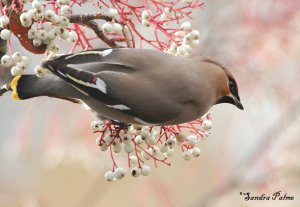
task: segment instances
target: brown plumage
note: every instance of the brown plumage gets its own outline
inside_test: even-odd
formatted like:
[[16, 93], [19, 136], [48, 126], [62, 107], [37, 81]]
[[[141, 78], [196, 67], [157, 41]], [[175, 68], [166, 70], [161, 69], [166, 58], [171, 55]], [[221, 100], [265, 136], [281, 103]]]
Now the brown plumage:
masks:
[[122, 49], [105, 49], [88, 51], [61, 56], [43, 63], [43, 66], [57, 76], [46, 76], [42, 78], [37, 78], [30, 76], [21, 76], [15, 82], [14, 93], [20, 100], [44, 95], [82, 100], [102, 117], [121, 122], [148, 125], [164, 125], [184, 123], [198, 118], [207, 112], [214, 104], [223, 103], [231, 103], [243, 110], [238, 93], [237, 84], [229, 70], [217, 62], [207, 58], [183, 58], [152, 50], [142, 49]]

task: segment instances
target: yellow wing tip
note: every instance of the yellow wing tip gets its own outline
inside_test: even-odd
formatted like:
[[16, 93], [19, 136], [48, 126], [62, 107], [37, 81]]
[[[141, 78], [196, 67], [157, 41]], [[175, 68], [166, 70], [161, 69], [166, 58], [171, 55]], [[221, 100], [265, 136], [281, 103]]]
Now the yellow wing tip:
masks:
[[17, 89], [18, 82], [21, 77], [20, 75], [15, 77], [14, 77], [12, 81], [11, 82], [11, 88], [13, 92], [12, 93], [12, 98], [16, 100], [21, 100], [18, 94]]

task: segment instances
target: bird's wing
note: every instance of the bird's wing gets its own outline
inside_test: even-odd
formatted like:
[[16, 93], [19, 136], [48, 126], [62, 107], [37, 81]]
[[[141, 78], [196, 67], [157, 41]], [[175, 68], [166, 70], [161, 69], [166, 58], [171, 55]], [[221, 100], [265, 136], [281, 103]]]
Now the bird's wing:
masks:
[[[91, 72], [99, 72], [104, 69], [107, 70], [107, 67], [109, 67], [112, 65], [122, 65], [124, 70], [128, 64], [125, 63], [127, 62], [121, 59], [123, 58], [119, 58], [123, 56], [130, 50], [115, 49], [109, 49], [105, 48], [107, 49], [98, 49], [80, 52], [71, 54], [61, 55], [57, 57], [54, 59], [57, 63], [71, 67], [78, 67], [82, 69], [83, 70]], [[106, 64], [106, 67], [99, 67], [99, 64]], [[111, 70], [115, 70], [115, 68], [111, 68]]]
[[[139, 69], [117, 62], [110, 63], [108, 62], [99, 62], [100, 55], [93, 51], [89, 51], [80, 57], [84, 57], [82, 61], [78, 61], [74, 55], [64, 56], [65, 61], [58, 60], [56, 59], [47, 61], [44, 66], [61, 78], [71, 84], [84, 94], [93, 98], [108, 106], [140, 120], [146, 123], [156, 124], [176, 118], [179, 110], [176, 106], [176, 103], [169, 103], [167, 99], [159, 92], [154, 84], [145, 77], [141, 77], [139, 73], [133, 72]], [[88, 66], [93, 67], [92, 71]]]

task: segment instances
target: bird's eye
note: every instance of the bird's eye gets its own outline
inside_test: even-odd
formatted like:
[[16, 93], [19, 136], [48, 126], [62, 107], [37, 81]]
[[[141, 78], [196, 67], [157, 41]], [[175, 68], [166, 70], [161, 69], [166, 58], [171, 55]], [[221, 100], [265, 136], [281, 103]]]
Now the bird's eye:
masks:
[[235, 84], [231, 81], [229, 81], [229, 86], [230, 90], [231, 90], [235, 88]]

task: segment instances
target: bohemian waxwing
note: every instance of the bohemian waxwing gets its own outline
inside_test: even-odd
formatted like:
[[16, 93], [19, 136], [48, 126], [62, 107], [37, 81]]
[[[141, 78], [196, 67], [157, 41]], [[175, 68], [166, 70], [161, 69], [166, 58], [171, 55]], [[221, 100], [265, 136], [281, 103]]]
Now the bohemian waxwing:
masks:
[[101, 117], [119, 122], [146, 125], [170, 125], [188, 122], [197, 119], [206, 113], [213, 105], [221, 103], [229, 103], [243, 109], [239, 96], [237, 84], [229, 70], [220, 64], [208, 58], [195, 58], [177, 57], [169, 54], [147, 49], [133, 49], [124, 48], [120, 49], [100, 49], [59, 56], [53, 59], [43, 62], [42, 67], [50, 71], [55, 75], [47, 75], [41, 78], [31, 75], [16, 76], [11, 83], [12, 95], [13, 99], [27, 99], [40, 96], [49, 96], [64, 99], [75, 102], [84, 102]]

